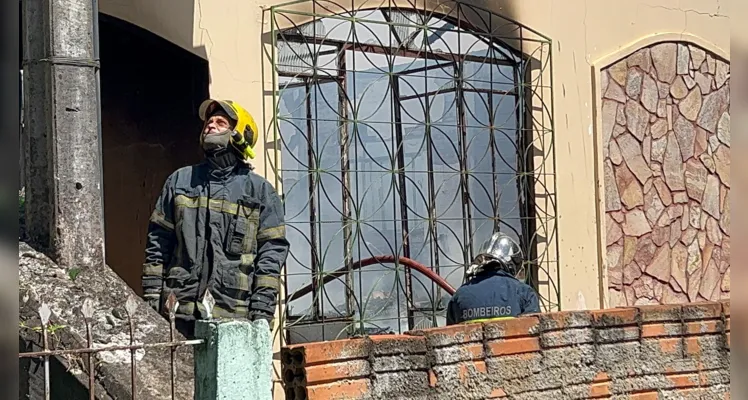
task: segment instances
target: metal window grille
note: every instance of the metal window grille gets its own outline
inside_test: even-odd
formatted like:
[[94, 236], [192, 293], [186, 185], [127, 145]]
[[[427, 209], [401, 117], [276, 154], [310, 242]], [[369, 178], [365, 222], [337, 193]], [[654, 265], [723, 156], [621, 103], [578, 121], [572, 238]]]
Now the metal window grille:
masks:
[[276, 185], [282, 190], [291, 250], [284, 274], [286, 299], [283, 321], [287, 333], [284, 340], [294, 343], [409, 330], [444, 324], [444, 312], [449, 296], [425, 275], [402, 267], [401, 256], [424, 265], [456, 287], [462, 283], [464, 270], [480, 245], [496, 229], [517, 237], [526, 255], [529, 282], [539, 291], [543, 308], [555, 311], [559, 303], [557, 252], [550, 40], [527, 27], [478, 7], [458, 2], [442, 3], [438, 13], [414, 3], [407, 8], [395, 6], [391, 0], [358, 9], [351, 4], [319, 0], [305, 0], [271, 8], [273, 111], [271, 139], [279, 150], [275, 155]]

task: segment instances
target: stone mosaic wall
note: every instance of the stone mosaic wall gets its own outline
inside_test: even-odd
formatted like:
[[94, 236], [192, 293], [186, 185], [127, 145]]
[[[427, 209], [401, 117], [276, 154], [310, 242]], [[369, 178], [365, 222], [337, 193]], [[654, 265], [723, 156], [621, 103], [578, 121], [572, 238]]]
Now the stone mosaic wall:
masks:
[[604, 163], [605, 220], [610, 306], [680, 303], [730, 298], [730, 248], [729, 225], [730, 160], [729, 65], [704, 49], [686, 43], [663, 43], [642, 49], [602, 71], [602, 139]]

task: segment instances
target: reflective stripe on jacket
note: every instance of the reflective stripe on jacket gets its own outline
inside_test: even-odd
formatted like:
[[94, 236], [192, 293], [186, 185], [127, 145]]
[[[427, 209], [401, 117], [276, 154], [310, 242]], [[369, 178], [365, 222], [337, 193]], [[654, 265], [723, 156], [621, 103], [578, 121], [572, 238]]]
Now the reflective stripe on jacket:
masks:
[[222, 170], [213, 168], [207, 161], [200, 164], [179, 169], [168, 177], [150, 219], [142, 278], [145, 299], [158, 304], [162, 314], [169, 315], [164, 305], [168, 292], [174, 292], [179, 303], [176, 316], [183, 319], [206, 318], [207, 315], [201, 302], [207, 288], [216, 301], [212, 316], [227, 318], [273, 318], [280, 283], [279, 274], [288, 254], [289, 244], [285, 236], [284, 214], [282, 202], [270, 183], [243, 164]]
[[523, 314], [540, 312], [538, 297], [534, 289], [505, 272], [497, 269], [489, 269], [480, 273], [458, 289], [450, 300], [447, 309], [447, 325], [449, 325], [478, 320], [490, 320], [511, 317], [516, 317]]

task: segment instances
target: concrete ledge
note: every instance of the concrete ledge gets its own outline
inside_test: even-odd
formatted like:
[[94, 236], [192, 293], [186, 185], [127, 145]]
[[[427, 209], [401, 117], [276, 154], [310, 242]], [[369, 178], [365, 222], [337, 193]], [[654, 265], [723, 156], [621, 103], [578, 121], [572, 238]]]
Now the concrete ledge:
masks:
[[196, 348], [195, 357], [195, 376], [200, 385], [195, 390], [195, 400], [272, 400], [272, 342], [270, 328], [266, 320], [251, 321], [244, 320], [214, 321], [197, 321], [195, 333], [196, 337], [204, 340], [205, 344]]

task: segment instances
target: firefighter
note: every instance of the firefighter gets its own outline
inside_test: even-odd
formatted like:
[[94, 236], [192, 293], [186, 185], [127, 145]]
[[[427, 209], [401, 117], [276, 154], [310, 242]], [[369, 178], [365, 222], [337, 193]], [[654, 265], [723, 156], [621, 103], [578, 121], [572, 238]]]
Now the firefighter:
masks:
[[208, 99], [199, 106], [198, 114], [204, 122], [199, 142], [206, 157], [201, 163], [179, 169], [167, 178], [150, 218], [142, 277], [144, 298], [152, 308], [166, 316], [168, 311], [165, 305], [169, 293], [174, 293], [179, 303], [176, 312], [178, 330], [188, 337], [194, 337], [194, 320], [209, 318], [203, 301], [208, 291], [215, 302], [212, 311], [212, 318], [242, 318], [252, 320], [265, 319], [272, 327], [278, 292], [280, 270], [288, 255], [289, 243], [286, 238], [283, 206], [279, 197], [268, 181], [254, 172], [249, 160], [255, 157], [254, 149], [259, 133], [253, 117], [234, 101]]
[[540, 313], [538, 297], [534, 289], [515, 277], [523, 272], [523, 260], [521, 248], [514, 240], [505, 234], [496, 231], [481, 247], [471, 266], [467, 269], [466, 278], [466, 283], [459, 288], [449, 302], [447, 308], [447, 326], [467, 322], [481, 322], [489, 320], [515, 317], [522, 314], [535, 313]]

